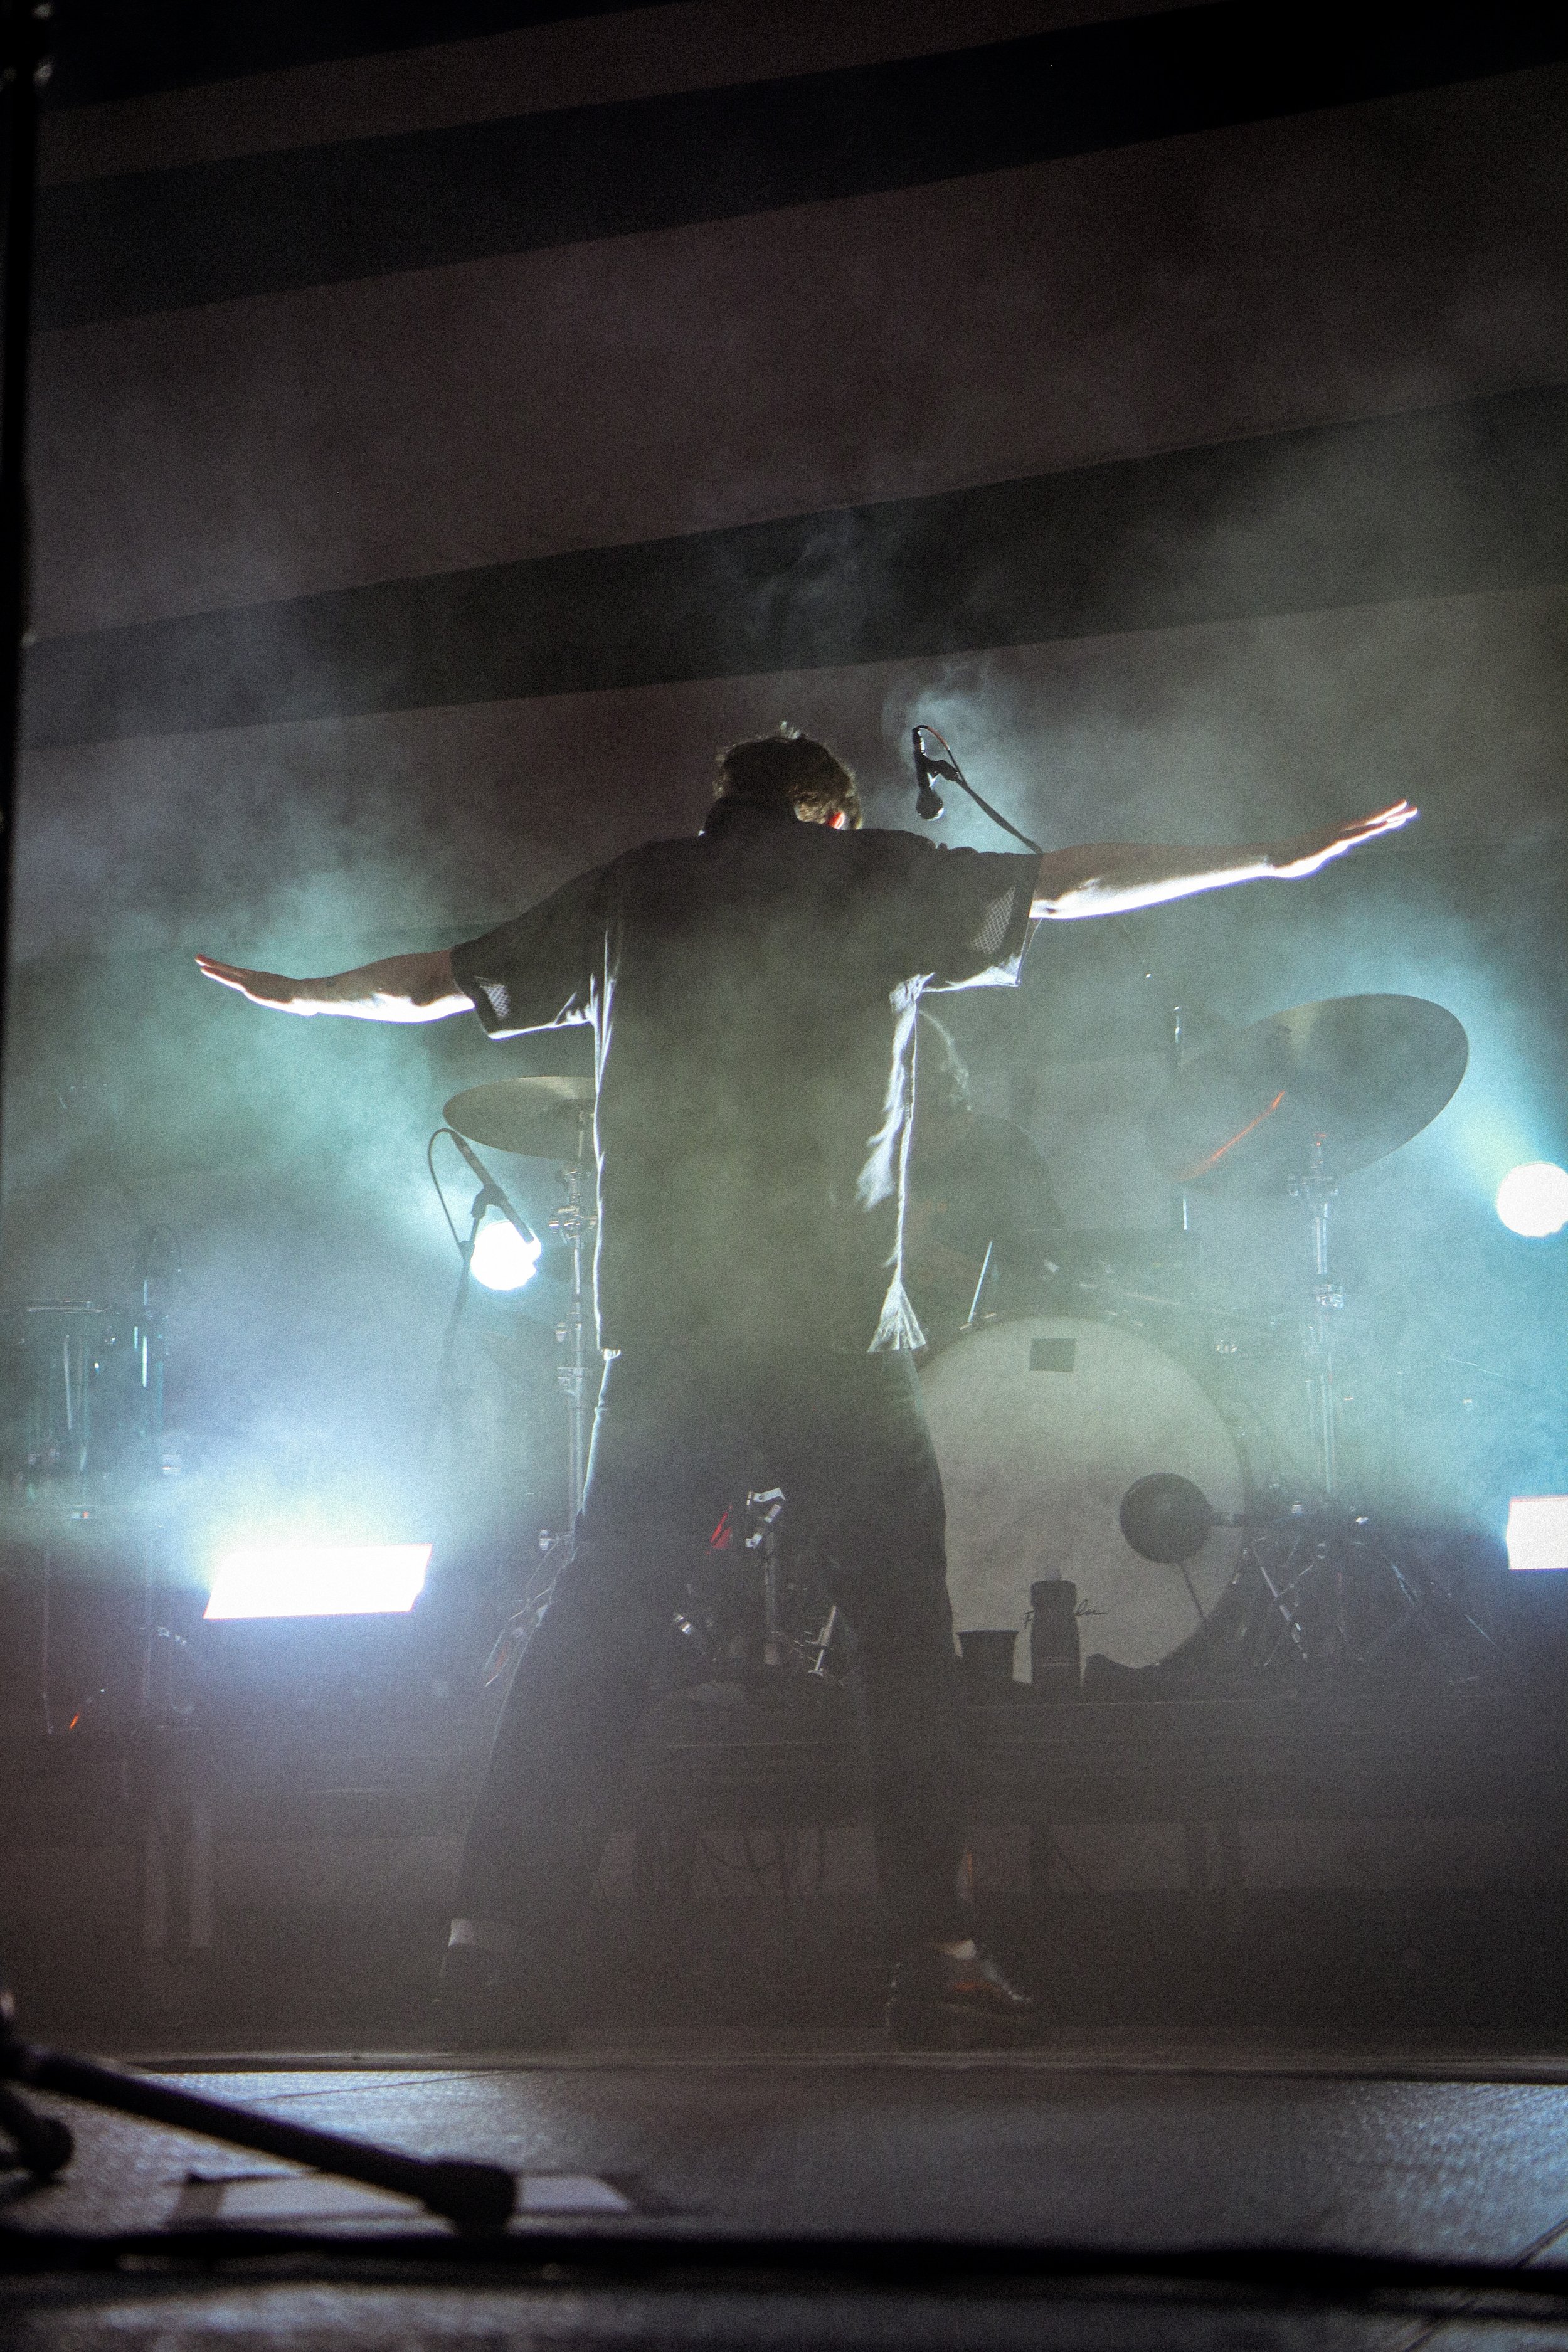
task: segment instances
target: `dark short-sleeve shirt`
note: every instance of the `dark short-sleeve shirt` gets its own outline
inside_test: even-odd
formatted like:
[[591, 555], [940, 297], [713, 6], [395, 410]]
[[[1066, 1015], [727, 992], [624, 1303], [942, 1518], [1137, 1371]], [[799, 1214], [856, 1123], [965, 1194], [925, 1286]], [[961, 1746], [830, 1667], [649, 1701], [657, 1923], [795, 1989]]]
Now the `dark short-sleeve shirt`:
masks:
[[603, 1348], [823, 1346], [861, 1351], [921, 1344], [901, 1282], [901, 1221], [912, 1096], [915, 1010], [922, 989], [1016, 982], [1026, 940], [1037, 859], [942, 847], [903, 832], [838, 833], [736, 803], [720, 802], [697, 838], [648, 844], [570, 883], [525, 914], [453, 950], [454, 974], [495, 1037], [587, 1022], [596, 1034], [599, 1209], [595, 1294]]

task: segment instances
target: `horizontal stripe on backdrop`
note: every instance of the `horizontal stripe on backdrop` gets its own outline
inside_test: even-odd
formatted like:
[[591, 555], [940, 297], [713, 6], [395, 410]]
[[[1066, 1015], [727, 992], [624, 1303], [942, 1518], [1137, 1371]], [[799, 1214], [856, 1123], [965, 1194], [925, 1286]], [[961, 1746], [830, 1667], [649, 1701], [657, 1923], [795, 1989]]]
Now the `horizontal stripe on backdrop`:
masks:
[[57, 328], [668, 227], [1011, 168], [1129, 143], [1394, 95], [1550, 62], [1568, 53], [1568, 16], [1540, 0], [1404, 0], [1394, 5], [1270, 8], [1251, 0], [1209, 0], [1211, 5], [1058, 31], [930, 58], [284, 152], [62, 184], [40, 191], [37, 323]]
[[[51, 103], [59, 109], [102, 103], [224, 79], [479, 37], [623, 10], [627, 0], [379, 0], [371, 11], [359, 0], [223, 0], [223, 5], [193, 8], [187, 0], [142, 0], [131, 10], [121, 0], [73, 0], [62, 14], [55, 43]], [[662, 0], [636, 0], [639, 7], [658, 6]]]
[[28, 740], [39, 746], [858, 664], [1403, 599], [1544, 584], [1568, 578], [1564, 388], [1546, 386], [1371, 422], [1323, 426], [960, 490], [689, 535], [489, 566], [43, 641], [29, 653], [26, 685]]

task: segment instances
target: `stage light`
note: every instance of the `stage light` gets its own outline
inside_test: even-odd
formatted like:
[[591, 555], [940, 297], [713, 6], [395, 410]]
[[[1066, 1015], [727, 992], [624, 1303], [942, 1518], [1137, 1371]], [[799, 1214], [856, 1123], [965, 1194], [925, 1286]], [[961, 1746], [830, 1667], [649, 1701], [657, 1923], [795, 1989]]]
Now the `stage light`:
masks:
[[220, 1559], [204, 1616], [211, 1620], [407, 1613], [423, 1588], [432, 1549], [431, 1544], [358, 1545], [272, 1543], [232, 1550]]
[[1568, 1570], [1568, 1496], [1538, 1496], [1510, 1498], [1505, 1538], [1510, 1571]]
[[480, 1225], [474, 1244], [471, 1264], [472, 1277], [487, 1288], [498, 1292], [514, 1291], [527, 1284], [536, 1273], [542, 1245], [537, 1239], [527, 1239], [503, 1216], [491, 1211]]
[[1523, 1237], [1542, 1238], [1557, 1234], [1568, 1222], [1568, 1171], [1549, 1162], [1532, 1162], [1515, 1167], [1503, 1178], [1495, 1196], [1496, 1211], [1503, 1224]]

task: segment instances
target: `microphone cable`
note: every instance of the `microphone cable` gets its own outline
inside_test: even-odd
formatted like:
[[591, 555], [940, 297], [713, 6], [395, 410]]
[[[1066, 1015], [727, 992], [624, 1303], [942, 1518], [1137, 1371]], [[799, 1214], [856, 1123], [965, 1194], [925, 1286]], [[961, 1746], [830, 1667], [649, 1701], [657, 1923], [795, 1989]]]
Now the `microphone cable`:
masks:
[[[1045, 855], [1042, 845], [1023, 833], [987, 801], [966, 780], [950, 745], [937, 729], [924, 722], [914, 725], [911, 735], [916, 780], [916, 814], [930, 823], [942, 816], [945, 804], [931, 779], [938, 776], [957, 784], [996, 825], [1037, 855]], [[926, 751], [922, 739], [930, 735], [941, 747], [946, 758], [933, 758]]]

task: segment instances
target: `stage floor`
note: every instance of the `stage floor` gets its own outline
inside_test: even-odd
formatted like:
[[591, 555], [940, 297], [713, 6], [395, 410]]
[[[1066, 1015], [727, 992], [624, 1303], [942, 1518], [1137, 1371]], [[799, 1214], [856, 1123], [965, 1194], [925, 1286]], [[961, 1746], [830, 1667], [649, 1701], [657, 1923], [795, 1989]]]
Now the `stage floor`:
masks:
[[[240, 2055], [135, 2061], [192, 2089], [424, 2154], [459, 2153], [500, 2162], [523, 2177], [522, 2223], [770, 2235], [907, 2237], [1153, 2247], [1218, 2242], [1344, 2248], [1508, 2263], [1568, 2260], [1568, 2056], [1455, 2055], [1192, 2040], [1076, 2040], [1025, 2053], [890, 2056], [875, 2034], [796, 2032], [699, 2041], [689, 2034], [579, 2041], [534, 2063], [416, 2053], [247, 2062]], [[408, 2227], [417, 2210], [367, 2190], [337, 2189], [233, 2149], [58, 2102], [79, 2139], [75, 2162], [58, 2185], [8, 2196], [5, 2220], [37, 2230], [120, 2231], [203, 2221]]]
[[[72, 2107], [78, 2155], [58, 2185], [0, 2195], [0, 2333], [32, 2352], [312, 2352], [327, 2346], [525, 2352], [546, 2347], [705, 2347], [708, 2352], [1502, 2352], [1568, 2343], [1568, 2057], [1273, 2045], [1231, 2037], [1061, 2039], [1028, 2053], [895, 2057], [869, 2032], [697, 2036], [587, 2039], [529, 2063], [428, 2052], [140, 2061], [186, 2086], [420, 2154], [460, 2153], [500, 2162], [520, 2176], [520, 2212], [506, 2238], [464, 2242], [412, 2206], [206, 2142]], [[1399, 2260], [1490, 2264], [1491, 2275], [1444, 2279]], [[106, 2263], [100, 2233], [157, 2232], [126, 2246]]]

